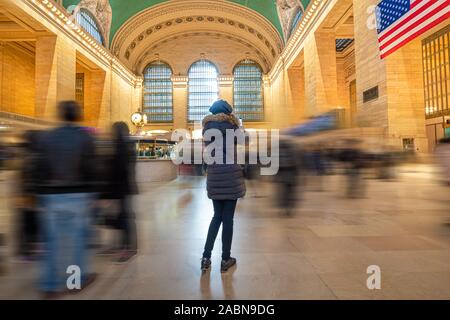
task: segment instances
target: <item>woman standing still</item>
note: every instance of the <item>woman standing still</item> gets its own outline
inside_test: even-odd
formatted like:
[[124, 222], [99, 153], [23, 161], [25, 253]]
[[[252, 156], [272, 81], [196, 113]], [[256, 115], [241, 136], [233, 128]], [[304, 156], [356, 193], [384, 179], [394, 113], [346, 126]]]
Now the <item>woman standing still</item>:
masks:
[[[232, 112], [232, 108], [225, 100], [219, 100], [214, 103], [209, 110], [213, 114], [206, 116], [203, 120], [203, 136], [208, 129], [215, 129], [221, 131], [223, 142], [223, 148], [214, 150], [222, 154], [215, 154], [215, 158], [222, 157], [224, 164], [212, 164], [207, 166], [207, 187], [208, 197], [212, 200], [214, 209], [214, 215], [210, 224], [201, 264], [202, 271], [208, 270], [211, 265], [211, 255], [220, 226], [222, 223], [222, 253], [221, 272], [226, 272], [228, 269], [236, 264], [236, 259], [231, 256], [231, 249], [233, 233], [233, 222], [236, 205], [238, 199], [244, 197], [246, 191], [243, 171], [241, 166], [235, 162], [232, 164], [226, 164], [227, 145], [226, 144], [226, 135], [236, 130], [240, 130], [240, 121]], [[206, 146], [214, 141], [205, 141]], [[235, 143], [230, 147], [235, 148]]]

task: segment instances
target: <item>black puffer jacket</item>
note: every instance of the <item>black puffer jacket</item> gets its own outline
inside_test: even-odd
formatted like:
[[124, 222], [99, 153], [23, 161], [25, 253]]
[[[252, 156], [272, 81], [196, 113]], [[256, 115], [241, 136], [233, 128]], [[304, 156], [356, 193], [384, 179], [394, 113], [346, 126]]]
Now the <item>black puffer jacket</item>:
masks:
[[[245, 196], [246, 190], [242, 165], [236, 163], [232, 164], [227, 164], [226, 161], [226, 137], [226, 129], [239, 130], [239, 120], [232, 114], [228, 115], [223, 113], [212, 115], [210, 115], [204, 118], [203, 123], [203, 135], [205, 131], [211, 129], [216, 129], [222, 131], [223, 144], [223, 148], [218, 148], [215, 155], [216, 159], [222, 157], [223, 161], [223, 164], [211, 164], [207, 166], [207, 187], [208, 197], [213, 200], [236, 200]], [[207, 146], [213, 141], [205, 141], [205, 145]], [[235, 143], [232, 147], [236, 147]]]
[[65, 125], [40, 135], [39, 143], [36, 146], [35, 158], [32, 165], [33, 179], [35, 183], [35, 191], [39, 194], [53, 194], [76, 193], [95, 192], [98, 185], [95, 173], [95, 142], [93, 137], [83, 128], [73, 125]]

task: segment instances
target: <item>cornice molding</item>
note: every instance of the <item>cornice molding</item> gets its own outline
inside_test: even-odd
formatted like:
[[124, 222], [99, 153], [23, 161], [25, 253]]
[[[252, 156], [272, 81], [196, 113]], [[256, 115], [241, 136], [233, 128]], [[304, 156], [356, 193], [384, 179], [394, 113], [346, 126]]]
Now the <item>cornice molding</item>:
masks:
[[134, 74], [112, 55], [110, 51], [101, 45], [79, 26], [63, 7], [50, 0], [22, 0], [31, 10], [35, 12], [48, 23], [55, 27], [60, 32], [64, 34], [82, 48], [91, 54], [95, 58], [97, 62], [110, 69], [135, 87], [137, 78]]
[[287, 43], [286, 46], [276, 62], [274, 67], [269, 74], [269, 76], [272, 82], [277, 79], [281, 71], [293, 61], [303, 47], [306, 37], [313, 32], [319, 27], [319, 20], [325, 17], [326, 11], [332, 7], [337, 0], [312, 0], [310, 3], [305, 12], [302, 19], [297, 28]]

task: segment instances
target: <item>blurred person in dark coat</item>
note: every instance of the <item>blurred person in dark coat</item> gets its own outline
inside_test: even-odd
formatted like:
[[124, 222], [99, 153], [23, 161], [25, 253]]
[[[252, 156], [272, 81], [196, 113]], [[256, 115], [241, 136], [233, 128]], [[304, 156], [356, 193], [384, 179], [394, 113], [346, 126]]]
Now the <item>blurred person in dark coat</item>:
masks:
[[135, 178], [136, 152], [135, 146], [129, 138], [130, 133], [128, 125], [124, 122], [115, 122], [112, 128], [112, 153], [110, 169], [107, 179], [108, 183], [104, 198], [117, 200], [118, 208], [118, 212], [116, 220], [111, 223], [121, 232], [120, 256], [118, 257], [117, 262], [122, 263], [127, 261], [137, 254], [137, 235], [135, 218], [135, 214], [132, 208], [132, 195], [137, 194], [138, 190]]
[[21, 259], [27, 260], [33, 257], [37, 243], [40, 239], [39, 235], [37, 199], [33, 178], [35, 174], [33, 171], [33, 162], [36, 158], [37, 154], [37, 147], [39, 143], [39, 131], [27, 131], [25, 134], [23, 148], [23, 158], [21, 169], [19, 175], [19, 186], [18, 195], [16, 199], [16, 205], [18, 213], [17, 234], [18, 254]]
[[[236, 155], [236, 145], [228, 146], [226, 137], [229, 133], [237, 130], [241, 130], [239, 119], [232, 113], [233, 109], [225, 100], [219, 100], [214, 103], [209, 110], [213, 114], [206, 116], [203, 120], [203, 136], [207, 130], [214, 129], [221, 131], [223, 142], [223, 147], [215, 151], [221, 154], [215, 154], [215, 158], [222, 158], [224, 164], [208, 164], [207, 169], [207, 189], [208, 197], [212, 200], [214, 208], [214, 215], [210, 224], [201, 264], [201, 269], [205, 271], [209, 269], [211, 264], [211, 255], [219, 229], [222, 223], [222, 253], [221, 272], [226, 272], [228, 269], [236, 264], [236, 259], [231, 256], [231, 250], [233, 233], [234, 215], [238, 198], [243, 198], [246, 192], [243, 169], [240, 164], [235, 163], [231, 164], [227, 163], [227, 152], [230, 147], [235, 149]], [[207, 147], [213, 141], [205, 141]]]
[[0, 175], [4, 167], [4, 163], [6, 160], [6, 149], [0, 140]]
[[450, 137], [446, 137], [446, 138], [441, 139], [435, 150], [435, 154], [440, 168], [440, 178], [445, 185], [450, 186]]
[[361, 149], [359, 140], [350, 139], [347, 141], [347, 145], [342, 151], [340, 157], [342, 161], [346, 163], [347, 187], [347, 197], [352, 198], [363, 198], [365, 195], [366, 184], [362, 174], [363, 169], [366, 167], [367, 163], [366, 155], [364, 153]]
[[55, 297], [67, 290], [68, 270], [74, 267], [79, 269], [81, 277], [80, 281], [82, 290], [95, 280], [95, 274], [89, 273], [88, 262], [88, 237], [91, 215], [91, 209], [96, 189], [94, 138], [85, 130], [76, 124], [81, 118], [81, 109], [76, 101], [65, 101], [58, 104], [58, 112], [63, 125], [42, 134], [36, 147], [37, 156], [34, 162], [33, 173], [36, 192], [39, 196], [40, 206], [42, 210], [40, 214], [42, 231], [45, 242], [45, 255], [43, 259], [43, 270], [40, 287], [47, 298]]
[[299, 153], [293, 142], [286, 138], [281, 138], [279, 146], [279, 170], [275, 178], [279, 185], [278, 192], [278, 199], [277, 199], [279, 207], [284, 209], [287, 215], [290, 215], [295, 208], [298, 194], [297, 193], [297, 186], [299, 170]]

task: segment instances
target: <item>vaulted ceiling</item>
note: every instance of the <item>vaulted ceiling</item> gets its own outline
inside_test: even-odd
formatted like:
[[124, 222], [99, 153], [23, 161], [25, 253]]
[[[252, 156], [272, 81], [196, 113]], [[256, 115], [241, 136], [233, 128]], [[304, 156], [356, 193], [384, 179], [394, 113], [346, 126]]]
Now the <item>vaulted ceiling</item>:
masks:
[[[138, 13], [153, 6], [171, 0], [141, 0], [137, 1], [121, 0], [109, 0], [113, 12], [110, 37], [113, 38], [116, 33], [125, 22]], [[257, 12], [269, 20], [282, 36], [282, 27], [278, 16], [276, 0], [228, 0], [230, 1], [247, 7]], [[77, 5], [81, 0], [63, 0], [64, 6], [67, 8], [73, 5]], [[304, 8], [306, 8], [311, 0], [286, 0], [285, 2], [289, 3], [295, 1], [300, 1]]]

